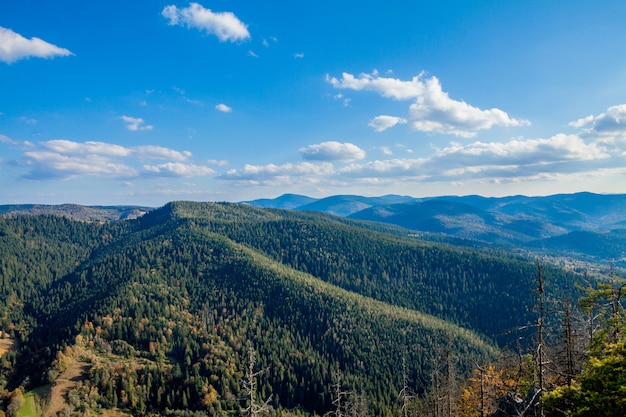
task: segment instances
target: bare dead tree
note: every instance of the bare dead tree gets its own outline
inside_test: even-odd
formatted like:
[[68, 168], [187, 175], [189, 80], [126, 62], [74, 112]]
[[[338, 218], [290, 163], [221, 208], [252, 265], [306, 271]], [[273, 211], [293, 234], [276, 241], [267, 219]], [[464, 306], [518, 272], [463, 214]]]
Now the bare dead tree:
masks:
[[268, 412], [271, 408], [269, 404], [272, 398], [271, 394], [265, 401], [260, 401], [257, 399], [258, 395], [257, 391], [258, 385], [258, 377], [263, 374], [264, 370], [255, 371], [256, 365], [256, 352], [252, 345], [251, 341], [248, 345], [248, 367], [243, 382], [243, 390], [247, 404], [247, 406], [243, 411], [244, 415], [251, 417], [258, 417]]
[[338, 417], [343, 417], [345, 416], [348, 405], [346, 400], [347, 392], [343, 390], [343, 375], [338, 365], [332, 375], [333, 379], [331, 389], [332, 387], [333, 399], [332, 404], [334, 409], [327, 414], [331, 415]]
[[365, 394], [362, 389], [359, 393], [354, 393], [351, 397], [351, 401], [347, 404], [348, 416], [351, 417], [370, 417], [369, 402]]
[[558, 309], [557, 313], [562, 315], [561, 323], [560, 340], [556, 345], [555, 351], [552, 355], [555, 360], [551, 365], [550, 371], [556, 374], [559, 378], [563, 378], [568, 386], [571, 386], [572, 382], [581, 371], [586, 356], [588, 337], [585, 333], [582, 318], [577, 317], [574, 307], [569, 298], [560, 303], [561, 307]]
[[411, 389], [409, 385], [410, 383], [406, 361], [406, 357], [403, 355], [402, 362], [402, 378], [403, 386], [398, 396], [399, 399], [402, 403], [402, 413], [404, 417], [408, 417], [409, 407], [414, 400], [415, 396]]

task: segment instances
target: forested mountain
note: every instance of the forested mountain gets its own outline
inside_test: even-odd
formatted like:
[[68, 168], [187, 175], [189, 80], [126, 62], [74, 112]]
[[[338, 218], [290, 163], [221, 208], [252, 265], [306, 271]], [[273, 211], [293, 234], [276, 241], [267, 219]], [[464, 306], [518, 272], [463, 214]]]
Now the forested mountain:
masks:
[[254, 201], [254, 206], [264, 208], [272, 208], [293, 209], [304, 206], [308, 204], [316, 201], [316, 199], [310, 197], [292, 194], [286, 194], [274, 199], [259, 199]]
[[75, 220], [96, 221], [114, 221], [138, 218], [154, 208], [138, 206], [86, 206], [74, 204], [49, 205], [37, 204], [16, 204], [14, 205], [0, 205], [0, 215], [18, 215], [22, 214], [39, 215], [47, 214], [67, 217]]
[[[335, 214], [355, 219], [389, 223], [417, 231], [468, 240], [465, 244], [494, 245], [508, 248], [517, 247], [553, 256], [567, 256], [606, 265], [610, 263], [626, 268], [626, 244], [620, 239], [611, 239], [611, 251], [597, 250], [589, 241], [603, 242], [607, 236], [619, 236], [622, 230], [626, 230], [626, 195], [608, 195], [588, 193], [577, 193], [538, 197], [516, 196], [493, 198], [477, 196], [445, 196], [426, 198], [416, 198], [397, 196], [367, 197], [357, 196], [334, 196], [316, 200], [302, 205], [297, 204], [303, 197], [292, 198], [286, 195], [273, 200], [277, 208], [284, 204], [295, 210], [310, 210]], [[256, 205], [257, 201], [251, 201], [247, 204]], [[588, 239], [577, 239], [583, 235]]]
[[[50, 215], [0, 217], [0, 330], [18, 344], [2, 356], [0, 383], [5, 410], [18, 398], [16, 387], [56, 386], [72, 365], [81, 370], [78, 377], [87, 378], [67, 394], [68, 408], [81, 411], [116, 407], [137, 415], [190, 415], [194, 412], [215, 415], [244, 412], [254, 394], [274, 410], [321, 414], [334, 410], [337, 388], [354, 394], [350, 401], [366, 401], [374, 416], [399, 412], [398, 396], [409, 378], [417, 395], [441, 388], [464, 376], [477, 364], [493, 359], [500, 348], [517, 339], [521, 345], [531, 345], [530, 331], [516, 333], [514, 329], [534, 324], [538, 266], [531, 260], [502, 253], [419, 241], [401, 229], [317, 213], [255, 208], [248, 205], [175, 202], [128, 222], [81, 222]], [[546, 301], [574, 296], [582, 277], [546, 266], [542, 268]], [[250, 393], [251, 376], [258, 379]]]
[[[357, 217], [364, 219], [385, 221], [387, 214], [404, 212], [408, 221], [412, 211], [415, 217], [430, 218], [440, 215], [457, 216], [472, 214], [487, 218], [501, 218], [502, 226], [517, 220], [528, 219], [555, 227], [554, 233], [559, 234], [565, 231], [586, 230], [605, 230], [619, 228], [626, 228], [626, 194], [598, 194], [583, 192], [572, 194], [560, 194], [541, 197], [516, 196], [500, 197], [484, 197], [475, 195], [463, 196], [443, 196], [416, 198], [407, 196], [390, 195], [378, 197], [367, 197], [351, 195], [333, 196], [317, 199], [292, 194], [284, 195], [272, 200], [267, 199], [248, 201], [247, 204], [258, 206], [262, 203], [267, 207], [285, 208], [299, 210], [310, 210], [345, 216], [353, 216], [362, 211]], [[438, 206], [433, 203], [439, 203], [449, 213], [441, 213], [432, 209]], [[369, 219], [364, 210], [379, 208], [371, 211]], [[417, 203], [431, 202], [431, 205], [421, 206]], [[405, 226], [399, 221], [394, 223]], [[528, 235], [533, 237], [533, 231]]]

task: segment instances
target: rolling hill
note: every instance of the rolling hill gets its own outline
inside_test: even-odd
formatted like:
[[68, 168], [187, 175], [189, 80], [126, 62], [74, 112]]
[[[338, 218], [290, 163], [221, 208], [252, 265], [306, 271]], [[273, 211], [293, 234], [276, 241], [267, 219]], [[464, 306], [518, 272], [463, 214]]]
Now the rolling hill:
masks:
[[30, 215], [54, 215], [66, 217], [76, 220], [85, 221], [115, 221], [133, 219], [140, 217], [153, 209], [149, 207], [135, 206], [86, 206], [75, 204], [47, 205], [40, 204], [17, 204], [13, 205], [0, 205], [0, 216], [11, 216], [27, 214]]
[[[87, 222], [49, 215], [0, 217], [0, 329], [19, 342], [19, 347], [3, 355], [0, 382], [8, 391], [21, 385], [29, 388], [56, 381], [71, 363], [80, 363], [84, 380], [67, 397], [81, 399], [83, 410], [120, 408], [135, 415], [191, 415], [196, 412], [222, 415], [242, 410], [243, 380], [253, 351], [257, 356], [254, 364], [259, 370], [258, 395], [276, 409], [323, 414], [332, 409], [332, 387], [339, 373], [346, 392], [362, 393], [377, 416], [397, 406], [396, 400], [402, 385], [402, 366], [404, 361], [418, 390], [425, 391], [445, 365], [449, 375], [467, 375], [474, 363], [497, 354], [496, 342], [505, 343], [519, 337], [508, 332], [536, 320], [532, 308], [537, 266], [531, 260], [498, 252], [455, 247], [401, 236], [396, 228], [314, 212], [258, 208], [243, 204], [174, 202], [132, 220], [113, 222]], [[549, 299], [556, 300], [575, 290], [579, 276], [545, 266], [544, 272]]]
[[[626, 229], [626, 194], [610, 195], [587, 193], [577, 193], [538, 197], [516, 196], [492, 198], [477, 196], [447, 196], [424, 198], [417, 198], [393, 196], [372, 197], [352, 196], [334, 196], [316, 200], [303, 205], [289, 204], [289, 208], [295, 210], [310, 210], [334, 214], [354, 219], [388, 223], [428, 234], [464, 239], [466, 245], [499, 246], [503, 248], [521, 248], [552, 256], [566, 256], [605, 265], [612, 263], [626, 269], [626, 258], [620, 254], [626, 253], [626, 246], [621, 239], [614, 240], [611, 251], [598, 251], [584, 241], [565, 237], [573, 232], [572, 237], [581, 236], [580, 231], [591, 240], [602, 241], [605, 237]], [[289, 196], [275, 200], [285, 203], [290, 200]], [[562, 245], [563, 238], [568, 240], [568, 245]], [[256, 205], [255, 200], [246, 203]]]

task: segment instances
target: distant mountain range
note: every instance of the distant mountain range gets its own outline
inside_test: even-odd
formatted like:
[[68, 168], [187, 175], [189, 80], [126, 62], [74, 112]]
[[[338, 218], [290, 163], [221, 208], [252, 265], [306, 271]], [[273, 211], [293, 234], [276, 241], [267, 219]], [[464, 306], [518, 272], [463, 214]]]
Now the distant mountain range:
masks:
[[[420, 198], [396, 195], [369, 197], [354, 195], [336, 195], [323, 198], [315, 198], [294, 194], [285, 194], [273, 199], [260, 199], [241, 202], [255, 207], [318, 212], [334, 215], [350, 219], [386, 223], [420, 233], [427, 239], [472, 246], [491, 245], [506, 248], [516, 248], [558, 257], [566, 256], [607, 266], [612, 265], [626, 268], [626, 194], [597, 194], [584, 192], [572, 194], [560, 194], [542, 197], [514, 196], [505, 197], [459, 196], [444, 196]], [[156, 208], [133, 206], [84, 206], [72, 204], [53, 205], [25, 204], [21, 205], [0, 205], [0, 215], [31, 214], [52, 214], [85, 221], [114, 221], [137, 218]]]
[[556, 254], [574, 255], [582, 259], [608, 263], [624, 264], [626, 253], [626, 194], [611, 195], [586, 193], [562, 194], [542, 197], [513, 196], [500, 198], [475, 196], [446, 196], [421, 198], [393, 195], [377, 197], [367, 197], [351, 195], [339, 195], [318, 199], [298, 195], [286, 194], [275, 199], [254, 200], [245, 202], [254, 206], [323, 212], [353, 219], [381, 222], [397, 225], [411, 230], [460, 238], [478, 244], [482, 243], [521, 247]]
[[27, 214], [34, 215], [54, 215], [67, 217], [74, 220], [85, 221], [114, 221], [135, 219], [142, 216], [155, 208], [136, 206], [86, 206], [75, 204], [47, 205], [42, 204], [16, 204], [12, 205], [0, 205], [0, 216]]
[[[532, 349], [539, 276], [552, 312], [562, 310], [561, 300], [578, 300], [585, 286], [594, 284], [596, 278], [499, 249], [505, 245], [524, 244], [527, 250], [543, 250], [542, 245], [567, 251], [585, 251], [585, 257], [604, 256], [626, 246], [623, 201], [615, 196], [582, 195], [539, 198], [486, 199], [481, 197], [449, 197], [433, 198], [336, 196], [321, 200], [291, 195], [260, 203], [294, 208], [289, 210], [232, 203], [171, 202], [161, 207], [0, 206], [0, 331], [7, 342], [0, 369], [0, 385], [6, 394], [24, 386], [26, 395], [40, 397], [45, 416], [70, 406], [91, 413], [122, 409], [125, 415], [183, 417], [245, 414], [246, 403], [237, 400], [245, 388], [247, 375], [257, 374], [259, 398], [271, 398], [272, 416], [294, 409], [297, 416], [326, 415], [332, 413], [337, 374], [342, 376], [341, 389], [364, 397], [373, 415], [400, 415], [400, 394], [408, 372], [424, 395], [439, 395], [441, 383], [457, 386], [470, 376], [474, 364], [487, 363], [502, 355], [499, 347], [518, 346], [520, 354]], [[559, 313], [545, 319], [547, 334], [561, 335]], [[58, 387], [71, 380], [65, 395]], [[8, 402], [0, 397], [0, 409]]]

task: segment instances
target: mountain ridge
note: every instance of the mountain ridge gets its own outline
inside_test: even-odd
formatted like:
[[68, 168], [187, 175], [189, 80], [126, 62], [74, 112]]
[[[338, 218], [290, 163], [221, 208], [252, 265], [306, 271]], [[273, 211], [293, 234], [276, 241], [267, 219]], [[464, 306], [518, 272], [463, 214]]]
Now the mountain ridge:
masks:
[[[19, 215], [0, 218], [0, 254], [4, 264], [0, 303], [0, 327], [21, 342], [18, 350], [10, 354], [16, 369], [8, 380], [11, 387], [53, 381], [61, 372], [60, 361], [77, 340], [95, 359], [85, 365], [93, 379], [84, 382], [109, 407], [115, 404], [135, 414], [168, 410], [202, 410], [205, 390], [217, 392], [213, 411], [239, 409], [231, 397], [242, 391], [237, 378], [245, 367], [247, 342], [257, 350], [261, 366], [271, 370], [259, 384], [262, 395], [275, 394], [274, 407], [299, 408], [320, 414], [330, 410], [333, 368], [344, 371], [346, 388], [363, 390], [376, 413], [394, 406], [400, 386], [400, 369], [403, 357], [417, 379], [425, 381], [446, 348], [456, 353], [455, 367], [460, 374], [467, 374], [473, 361], [494, 356], [497, 350], [491, 341], [473, 330], [444, 319], [443, 300], [435, 302], [444, 265], [439, 260], [483, 259], [506, 271], [509, 260], [467, 252], [460, 254], [449, 248], [358, 227], [358, 222], [320, 213], [258, 208], [240, 204], [172, 202], [135, 220], [102, 223], [79, 221], [48, 215], [31, 216]], [[393, 247], [406, 258], [387, 263], [381, 249]], [[495, 268], [482, 271], [489, 282], [499, 279]], [[132, 362], [127, 368], [115, 370], [115, 364], [122, 356]], [[463, 280], [465, 275], [450, 269], [448, 282]], [[413, 296], [437, 305], [426, 308], [424, 302], [407, 303]], [[406, 290], [409, 278], [424, 294]], [[519, 272], [513, 285], [531, 282]], [[481, 294], [487, 286], [465, 282]], [[563, 277], [554, 271], [545, 274], [555, 282]], [[452, 313], [461, 321], [464, 314], [458, 309]], [[511, 263], [510, 271], [518, 270], [522, 264]], [[532, 264], [526, 263], [521, 269], [531, 272]], [[526, 302], [510, 314], [527, 309]], [[394, 300], [404, 293], [406, 301]], [[3, 379], [10, 368], [1, 369]]]
[[[385, 195], [377, 197], [368, 197], [356, 195], [338, 195], [316, 198], [295, 194], [284, 194], [276, 198], [245, 201], [240, 203], [254, 207], [325, 213], [348, 219], [385, 223], [421, 233], [423, 238], [472, 246], [485, 246], [494, 245], [510, 250], [535, 252], [537, 256], [568, 257], [584, 263], [591, 263], [599, 266], [613, 264], [617, 267], [626, 268], [626, 243], [621, 239], [616, 239], [610, 251], [603, 253], [576, 239], [582, 231], [593, 240], [600, 242], [606, 248], [606, 233], [626, 229], [626, 194], [598, 194], [587, 192], [569, 194], [557, 194], [546, 196], [530, 196], [517, 195], [502, 197], [485, 197], [477, 195], [425, 197], [419, 198], [397, 195]], [[5, 216], [21, 213], [59, 215], [83, 221], [116, 221], [139, 217], [155, 209], [141, 206], [84, 206], [70, 204], [66, 205], [0, 205], [0, 215]]]
[[[588, 192], [529, 197], [520, 195], [503, 197], [485, 197], [476, 195], [428, 197], [420, 198], [404, 197], [408, 200], [403, 202], [390, 201], [383, 197], [343, 196], [339, 199], [334, 197], [323, 198], [293, 210], [313, 210], [341, 215], [347, 218], [388, 223], [424, 233], [463, 239], [470, 245], [497, 245], [504, 248], [518, 248], [552, 256], [569, 256], [583, 261], [607, 265], [611, 263], [626, 269], [626, 246], [621, 239], [615, 241], [616, 248], [607, 254], [592, 250], [582, 242], [577, 246], [575, 237], [584, 231], [594, 239], [600, 240], [608, 232], [626, 229], [626, 194], [596, 194]], [[562, 244], [563, 240], [571, 233], [570, 244], [566, 246]], [[254, 200], [246, 203], [254, 205]]]

